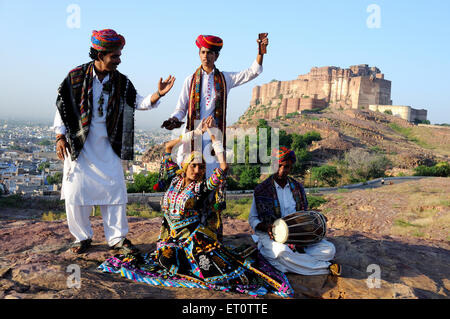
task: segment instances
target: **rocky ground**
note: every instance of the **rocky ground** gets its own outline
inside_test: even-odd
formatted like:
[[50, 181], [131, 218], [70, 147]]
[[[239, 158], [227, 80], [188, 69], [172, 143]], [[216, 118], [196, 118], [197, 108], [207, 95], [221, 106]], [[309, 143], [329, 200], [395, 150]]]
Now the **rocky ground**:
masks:
[[319, 208], [328, 217], [328, 224], [329, 228], [362, 231], [381, 235], [411, 237], [420, 239], [435, 240], [446, 242], [450, 242], [450, 202], [448, 194], [450, 194], [450, 178], [428, 178], [420, 180], [404, 182], [396, 181], [391, 181], [392, 185], [388, 185], [375, 189], [356, 190], [347, 192], [339, 192], [324, 196], [328, 201]]
[[[423, 230], [424, 235], [420, 236], [407, 232], [392, 231], [401, 224], [394, 222], [401, 217], [404, 222], [416, 225], [418, 221], [408, 214], [409, 205], [403, 197], [390, 204], [393, 198], [402, 192], [393, 185], [385, 188], [330, 195], [330, 202], [321, 207], [328, 219], [329, 225], [328, 237], [337, 247], [336, 260], [343, 265], [342, 277], [322, 276], [305, 276], [288, 274], [289, 280], [295, 290], [295, 298], [355, 299], [380, 298], [450, 298], [450, 246], [448, 238], [448, 222], [437, 232]], [[66, 250], [72, 239], [65, 221], [53, 221], [49, 222], [27, 218], [25, 213], [12, 219], [13, 211], [7, 216], [0, 207], [1, 218], [0, 223], [0, 298], [12, 299], [33, 298], [57, 299], [62, 298], [153, 298], [189, 299], [193, 298], [208, 299], [248, 299], [248, 295], [205, 290], [155, 287], [130, 281], [117, 275], [105, 274], [96, 270], [97, 266], [113, 253], [106, 248], [101, 217], [91, 217], [94, 231], [94, 246], [85, 254], [76, 257]], [[154, 250], [161, 218], [152, 219], [129, 217], [129, 237], [142, 250]], [[249, 223], [242, 220], [227, 218], [223, 222], [226, 243], [251, 243]], [[448, 179], [438, 179], [434, 185], [428, 180], [401, 184], [407, 188], [417, 186], [424, 191], [417, 190], [416, 196], [428, 197], [433, 188], [442, 189], [448, 193]], [[81, 288], [68, 288], [71, 274], [70, 265], [79, 265], [81, 272]], [[431, 219], [449, 215], [448, 202], [442, 201], [440, 205]], [[380, 274], [380, 282], [371, 281], [378, 269]], [[273, 295], [267, 295], [262, 298], [280, 298]]]

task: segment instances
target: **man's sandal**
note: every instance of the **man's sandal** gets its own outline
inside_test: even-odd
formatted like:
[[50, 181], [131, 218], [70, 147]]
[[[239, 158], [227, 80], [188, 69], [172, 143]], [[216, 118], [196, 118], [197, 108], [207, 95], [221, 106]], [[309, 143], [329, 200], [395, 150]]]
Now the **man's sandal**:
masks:
[[92, 240], [91, 239], [87, 239], [79, 242], [75, 242], [71, 244], [69, 249], [71, 253], [76, 254], [81, 254], [87, 251], [87, 249], [91, 247]]
[[139, 249], [132, 244], [131, 241], [126, 238], [122, 238], [118, 243], [111, 247], [110, 248], [114, 250], [120, 250], [122, 253], [127, 254], [131, 254], [139, 252]]

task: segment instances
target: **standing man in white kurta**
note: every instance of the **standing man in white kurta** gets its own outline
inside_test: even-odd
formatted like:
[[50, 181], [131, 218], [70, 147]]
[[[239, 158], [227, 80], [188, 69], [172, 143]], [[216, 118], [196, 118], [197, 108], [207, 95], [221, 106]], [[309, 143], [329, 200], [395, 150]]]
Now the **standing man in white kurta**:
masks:
[[126, 237], [128, 230], [126, 214], [127, 194], [121, 160], [133, 160], [134, 126], [134, 109], [147, 110], [158, 107], [160, 98], [170, 91], [176, 79], [170, 76], [164, 81], [160, 79], [157, 92], [144, 98], [137, 93], [133, 85], [126, 76], [116, 70], [120, 62], [121, 51], [125, 44], [125, 39], [112, 29], [98, 31], [92, 31], [90, 57], [94, 60], [72, 70], [58, 88], [57, 109], [54, 121], [54, 128], [57, 135], [57, 155], [64, 163], [63, 181], [61, 199], [65, 199], [68, 227], [75, 240], [70, 249], [74, 253], [78, 254], [86, 251], [91, 246], [93, 231], [88, 217], [94, 205], [99, 205], [102, 213], [105, 237], [109, 246], [125, 253], [135, 253], [136, 249]]
[[[185, 155], [194, 150], [203, 152], [206, 163], [206, 176], [210, 176], [219, 165], [213, 152], [211, 138], [208, 133], [196, 137], [194, 129], [202, 120], [212, 116], [216, 122], [218, 140], [226, 146], [226, 132], [227, 98], [231, 89], [244, 84], [252, 80], [262, 73], [263, 56], [266, 52], [268, 41], [267, 34], [260, 34], [258, 41], [258, 51], [256, 59], [249, 68], [240, 72], [220, 72], [215, 65], [223, 45], [222, 39], [216, 36], [208, 35], [199, 35], [196, 40], [196, 44], [199, 49], [199, 56], [201, 64], [193, 74], [185, 79], [175, 110], [169, 119], [163, 122], [162, 126], [170, 130], [181, 127], [183, 118], [188, 118], [182, 134], [186, 136], [186, 132], [193, 132], [190, 141], [185, 142], [178, 148], [177, 161], [180, 165]], [[222, 229], [221, 212], [226, 207], [225, 192], [225, 183], [216, 190], [214, 203], [210, 210], [211, 214], [215, 215], [216, 234], [220, 241], [223, 233]]]
[[296, 212], [308, 209], [308, 202], [302, 185], [294, 179], [288, 176], [296, 160], [295, 153], [284, 146], [272, 154], [278, 158], [278, 168], [277, 172], [255, 187], [254, 195], [249, 217], [249, 224], [255, 232], [253, 238], [257, 243], [261, 253], [278, 271], [309, 275], [333, 274], [339, 276], [341, 271], [340, 266], [332, 261], [335, 255], [335, 246], [330, 242], [324, 239], [317, 243], [304, 247], [283, 244], [274, 241], [272, 230], [273, 222], [277, 219]]
[[[268, 43], [267, 33], [264, 38], [257, 40], [259, 44], [256, 59], [248, 69], [238, 72], [222, 72], [218, 70], [215, 64], [218, 58], [223, 45], [222, 39], [216, 36], [208, 35], [199, 35], [196, 40], [196, 44], [199, 49], [199, 57], [202, 65], [191, 75], [185, 79], [175, 110], [169, 119], [164, 122], [162, 126], [170, 130], [181, 127], [183, 118], [187, 117], [187, 122], [184, 129], [184, 133], [195, 130], [195, 121], [200, 121], [212, 115], [215, 120], [217, 126], [222, 134], [222, 141], [224, 146], [226, 145], [225, 136], [226, 125], [227, 97], [231, 89], [244, 84], [256, 78], [263, 70], [263, 55], [265, 54]], [[207, 159], [206, 176], [210, 176], [215, 168], [219, 167], [219, 164], [211, 154], [211, 139], [209, 134], [204, 134], [202, 138], [202, 151], [208, 149], [209, 153], [204, 152], [205, 159]], [[181, 163], [187, 150], [185, 149], [187, 145], [181, 145], [178, 152], [177, 162]]]

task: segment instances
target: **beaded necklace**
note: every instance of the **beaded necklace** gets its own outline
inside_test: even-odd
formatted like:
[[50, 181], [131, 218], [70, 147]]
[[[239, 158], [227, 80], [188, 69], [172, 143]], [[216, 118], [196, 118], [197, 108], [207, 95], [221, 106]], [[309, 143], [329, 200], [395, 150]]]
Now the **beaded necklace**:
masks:
[[189, 198], [193, 196], [195, 186], [198, 183], [192, 182], [183, 189], [182, 187], [183, 183], [183, 179], [181, 177], [172, 188], [168, 192], [168, 203], [167, 207], [169, 211], [170, 218], [180, 218], [180, 215], [184, 215], [184, 208], [185, 204]]
[[105, 94], [109, 96], [112, 90], [112, 86], [111, 77], [104, 85], [103, 83], [103, 88], [98, 101], [99, 106], [98, 111], [99, 118], [100, 117], [102, 117], [104, 113], [103, 113], [104, 95]]

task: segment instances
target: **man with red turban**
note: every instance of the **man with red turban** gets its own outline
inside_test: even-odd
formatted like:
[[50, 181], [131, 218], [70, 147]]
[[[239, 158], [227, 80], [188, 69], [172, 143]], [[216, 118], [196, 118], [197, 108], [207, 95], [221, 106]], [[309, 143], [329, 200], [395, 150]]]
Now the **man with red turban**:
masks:
[[59, 158], [64, 161], [64, 167], [61, 199], [65, 199], [66, 212], [69, 230], [76, 240], [71, 246], [72, 253], [83, 253], [91, 245], [93, 233], [89, 218], [90, 213], [95, 204], [99, 206], [102, 214], [106, 240], [110, 247], [128, 252], [136, 249], [127, 238], [128, 228], [126, 213], [127, 194], [121, 160], [133, 160], [134, 126], [134, 110], [147, 110], [155, 108], [159, 105], [159, 99], [170, 91], [176, 79], [170, 76], [163, 82], [162, 77], [157, 86], [157, 92], [144, 97], [138, 94], [128, 77], [116, 70], [121, 61], [121, 52], [126, 42], [123, 36], [110, 29], [92, 31], [90, 54], [92, 61], [72, 69], [59, 87], [56, 104], [57, 110], [54, 121], [54, 129], [56, 133], [56, 151]]
[[[195, 130], [196, 124], [212, 115], [220, 132], [222, 144], [226, 146], [226, 130], [227, 98], [231, 89], [244, 84], [256, 78], [262, 71], [263, 58], [268, 42], [267, 34], [262, 34], [258, 40], [259, 49], [255, 60], [251, 67], [240, 72], [220, 72], [215, 64], [220, 54], [223, 44], [222, 38], [211, 35], [199, 35], [194, 43], [199, 49], [199, 56], [201, 64], [194, 73], [185, 79], [175, 110], [169, 119], [163, 122], [162, 126], [170, 130], [181, 127], [183, 118], [187, 117], [187, 122], [184, 129], [184, 133]], [[219, 163], [215, 159], [211, 152], [213, 148], [209, 134], [204, 134], [201, 138], [202, 149], [197, 149], [194, 143], [195, 135], [191, 141], [180, 146], [178, 151], [177, 162], [180, 163], [185, 153], [190, 153], [191, 150], [203, 151], [206, 159], [206, 176], [210, 176], [215, 168], [219, 167]], [[219, 189], [217, 197], [217, 214], [225, 204], [223, 193], [225, 189]], [[219, 228], [217, 236], [221, 236]]]
[[249, 216], [249, 224], [255, 232], [254, 238], [262, 255], [279, 271], [295, 273], [305, 275], [314, 275], [329, 274], [340, 275], [340, 266], [332, 261], [335, 254], [335, 246], [330, 242], [324, 239], [315, 244], [302, 247], [284, 244], [274, 241], [272, 230], [273, 223], [277, 219], [299, 211], [308, 211], [308, 201], [302, 184], [289, 176], [296, 159], [294, 151], [282, 146], [278, 149], [273, 150], [272, 154], [278, 161], [278, 168], [276, 172], [255, 187], [252, 205]]
[[[240, 72], [223, 72], [219, 71], [215, 64], [219, 56], [224, 43], [221, 38], [213, 35], [199, 35], [194, 43], [199, 49], [199, 57], [202, 65], [191, 75], [186, 78], [174, 112], [169, 119], [164, 122], [162, 126], [170, 130], [181, 127], [183, 118], [187, 117], [187, 122], [184, 132], [195, 130], [195, 121], [200, 121], [211, 115], [215, 118], [216, 123], [222, 134], [222, 139], [223, 145], [226, 145], [225, 138], [227, 99], [230, 90], [235, 87], [242, 85], [256, 78], [262, 71], [263, 55], [268, 44], [268, 40], [267, 36], [258, 40], [259, 44], [259, 50], [255, 60], [251, 67]], [[203, 139], [202, 146], [203, 150], [211, 144], [210, 136], [206, 134]], [[206, 174], [211, 173], [216, 166], [217, 168], [217, 163], [213, 163], [207, 166]], [[178, 159], [181, 161], [183, 150], [179, 150], [179, 154]]]

